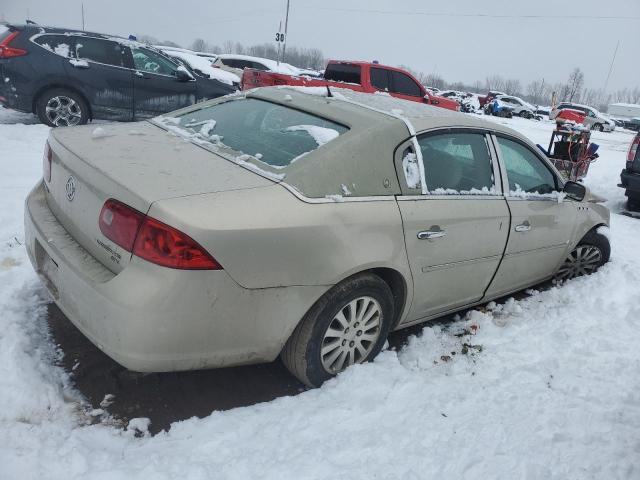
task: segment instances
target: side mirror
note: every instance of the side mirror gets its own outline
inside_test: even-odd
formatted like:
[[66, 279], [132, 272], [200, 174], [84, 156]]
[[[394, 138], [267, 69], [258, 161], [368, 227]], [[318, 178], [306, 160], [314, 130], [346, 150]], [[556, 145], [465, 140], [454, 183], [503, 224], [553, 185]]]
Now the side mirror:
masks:
[[177, 81], [181, 82], [185, 82], [193, 80], [193, 78], [191, 74], [185, 69], [181, 68], [179, 68], [175, 73]]
[[567, 181], [564, 186], [563, 190], [569, 198], [573, 199], [577, 201], [582, 201], [586, 194], [586, 187], [579, 183], [571, 181]]

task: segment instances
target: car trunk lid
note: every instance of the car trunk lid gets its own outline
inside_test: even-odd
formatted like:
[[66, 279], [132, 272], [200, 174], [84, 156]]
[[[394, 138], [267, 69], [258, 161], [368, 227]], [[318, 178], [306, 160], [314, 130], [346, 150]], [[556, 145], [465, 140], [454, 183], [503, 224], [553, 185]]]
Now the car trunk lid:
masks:
[[105, 237], [100, 230], [98, 222], [101, 209], [107, 199], [113, 198], [145, 214], [153, 202], [163, 199], [266, 186], [273, 183], [219, 156], [147, 122], [135, 124], [93, 126], [53, 129], [49, 141], [52, 154], [51, 179], [47, 184], [47, 201], [54, 215], [74, 239], [107, 268], [116, 273], [120, 272], [129, 261], [131, 254]]

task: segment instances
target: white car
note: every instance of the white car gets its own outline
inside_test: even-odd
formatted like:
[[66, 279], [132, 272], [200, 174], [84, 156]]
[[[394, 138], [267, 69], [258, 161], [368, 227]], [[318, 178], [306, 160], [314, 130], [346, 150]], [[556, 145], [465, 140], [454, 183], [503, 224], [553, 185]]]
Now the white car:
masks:
[[520, 98], [515, 96], [505, 95], [500, 95], [496, 97], [500, 102], [513, 109], [513, 115], [517, 115], [526, 118], [532, 118], [535, 116], [535, 112], [536, 108], [534, 106]]
[[614, 121], [593, 107], [566, 102], [560, 102], [550, 113], [549, 118], [553, 120], [561, 110], [568, 109], [575, 110], [586, 114], [586, 117], [583, 123], [592, 130], [608, 132], [615, 130], [616, 125]]
[[249, 68], [257, 70], [268, 71], [290, 75], [301, 76], [299, 75], [319, 76], [319, 73], [312, 70], [302, 69], [286, 63], [264, 58], [250, 56], [237, 54], [219, 54], [213, 65], [218, 68], [235, 74], [241, 78], [245, 68]]
[[240, 84], [240, 77], [231, 72], [218, 68], [214, 67], [214, 63], [217, 58], [216, 54], [209, 54], [202, 52], [196, 52], [185, 49], [171, 47], [155, 46], [166, 55], [185, 63], [197, 74], [208, 77], [238, 88]]

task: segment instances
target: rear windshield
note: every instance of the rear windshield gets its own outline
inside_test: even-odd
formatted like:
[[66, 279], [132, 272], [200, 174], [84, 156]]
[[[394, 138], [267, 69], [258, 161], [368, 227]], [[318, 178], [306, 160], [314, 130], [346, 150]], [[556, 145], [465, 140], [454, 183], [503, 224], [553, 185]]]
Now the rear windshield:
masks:
[[[262, 162], [276, 168], [286, 167], [303, 155], [316, 149], [347, 131], [347, 127], [314, 115], [280, 105], [257, 99], [242, 99], [217, 104], [191, 112], [178, 117], [179, 122], [178, 127], [186, 130], [195, 135], [198, 141], [206, 141], [228, 147], [241, 154], [250, 155]], [[161, 122], [166, 124], [167, 117]]]
[[361, 69], [360, 65], [350, 64], [333, 63], [328, 65], [325, 71], [324, 78], [327, 80], [350, 83], [357, 84], [361, 84]]

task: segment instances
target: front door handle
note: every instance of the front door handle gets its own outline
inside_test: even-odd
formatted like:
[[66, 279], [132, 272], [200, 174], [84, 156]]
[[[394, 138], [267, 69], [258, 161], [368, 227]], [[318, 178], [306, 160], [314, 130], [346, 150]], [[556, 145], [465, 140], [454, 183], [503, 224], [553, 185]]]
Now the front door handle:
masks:
[[531, 230], [531, 226], [529, 222], [527, 221], [526, 221], [521, 224], [516, 225], [515, 227], [515, 231], [518, 232], [526, 232], [530, 230]]
[[446, 236], [446, 232], [443, 230], [425, 230], [427, 231], [422, 231], [417, 233], [417, 238], [422, 240], [425, 239], [431, 239], [440, 238]]

